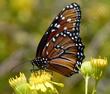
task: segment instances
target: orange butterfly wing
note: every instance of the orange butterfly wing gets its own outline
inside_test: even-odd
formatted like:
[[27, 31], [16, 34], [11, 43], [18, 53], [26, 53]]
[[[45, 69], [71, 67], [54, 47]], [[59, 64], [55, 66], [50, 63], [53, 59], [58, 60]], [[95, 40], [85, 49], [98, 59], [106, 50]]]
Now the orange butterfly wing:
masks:
[[79, 71], [78, 67], [80, 67], [83, 59], [84, 59], [84, 54], [83, 49], [84, 51], [84, 46], [81, 40], [80, 35], [80, 25], [81, 13], [79, 5], [75, 3], [72, 3], [64, 8], [58, 15], [54, 20], [50, 26], [47, 31], [42, 38], [38, 46], [37, 50], [36, 57], [46, 58], [48, 62], [47, 67], [47, 69], [49, 69], [57, 72], [65, 76], [71, 76], [73, 74], [78, 72]]

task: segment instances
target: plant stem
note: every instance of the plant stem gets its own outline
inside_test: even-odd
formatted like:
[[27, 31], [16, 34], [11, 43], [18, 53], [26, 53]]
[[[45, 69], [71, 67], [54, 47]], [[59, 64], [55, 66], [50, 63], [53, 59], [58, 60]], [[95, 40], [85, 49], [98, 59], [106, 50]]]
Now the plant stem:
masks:
[[88, 74], [85, 78], [85, 94], [88, 94], [88, 82], [89, 78]]
[[96, 94], [96, 87], [99, 80], [96, 80], [95, 83], [92, 93], [92, 94]]

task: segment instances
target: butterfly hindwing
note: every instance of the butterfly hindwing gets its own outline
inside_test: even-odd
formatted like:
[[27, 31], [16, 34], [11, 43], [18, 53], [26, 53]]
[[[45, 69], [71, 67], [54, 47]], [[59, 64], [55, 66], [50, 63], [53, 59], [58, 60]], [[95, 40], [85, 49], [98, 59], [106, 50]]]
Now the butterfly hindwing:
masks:
[[[44, 50], [45, 54], [44, 56], [46, 56], [49, 60], [49, 65], [52, 65], [47, 68], [51, 69], [60, 73], [61, 71], [60, 72], [61, 69], [59, 68], [62, 67], [62, 68], [62, 72], [64, 67], [68, 72], [67, 72], [64, 74], [62, 75], [68, 76], [72, 74], [73, 73], [79, 72], [78, 71], [76, 66], [79, 66], [79, 68], [81, 64], [84, 57], [83, 51], [84, 47], [84, 46], [81, 41], [80, 37], [76, 39], [75, 38], [73, 39], [71, 38], [75, 36], [70, 37], [68, 34], [61, 32], [63, 33], [59, 33], [59, 36], [55, 36], [54, 38], [54, 42], [53, 39], [50, 40]], [[54, 68], [56, 65], [57, 67], [58, 68], [56, 71]], [[59, 39], [62, 38], [61, 40]], [[64, 35], [65, 34], [67, 35]], [[59, 70], [58, 69], [60, 69], [60, 70]]]

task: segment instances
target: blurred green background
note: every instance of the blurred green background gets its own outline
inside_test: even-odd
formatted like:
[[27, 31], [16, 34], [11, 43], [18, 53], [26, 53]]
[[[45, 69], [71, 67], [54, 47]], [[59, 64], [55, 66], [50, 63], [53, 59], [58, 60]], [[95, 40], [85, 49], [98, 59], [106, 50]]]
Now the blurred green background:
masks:
[[[63, 7], [73, 2], [76, 2], [80, 4], [82, 13], [81, 28], [81, 36], [83, 41], [85, 45], [85, 60], [90, 60], [91, 56], [96, 58], [100, 56], [103, 57], [107, 57], [109, 63], [110, 59], [110, 0], [0, 0], [0, 94], [12, 94], [12, 90], [8, 83], [8, 79], [13, 76], [20, 71], [26, 73], [24, 74], [30, 75], [30, 69], [32, 69], [32, 66], [30, 62], [35, 56], [37, 46], [42, 36], [52, 21], [54, 17], [58, 14]], [[63, 82], [66, 86], [61, 90], [60, 88], [60, 94], [84, 94], [84, 79], [80, 74], [74, 75], [73, 76], [69, 78], [63, 77], [58, 74], [53, 74], [54, 76], [54, 80], [59, 82]], [[110, 69], [109, 64], [102, 79], [100, 81], [97, 88], [97, 94], [110, 94]], [[89, 87], [89, 91], [90, 93], [92, 88], [93, 82], [93, 80], [91, 79]]]

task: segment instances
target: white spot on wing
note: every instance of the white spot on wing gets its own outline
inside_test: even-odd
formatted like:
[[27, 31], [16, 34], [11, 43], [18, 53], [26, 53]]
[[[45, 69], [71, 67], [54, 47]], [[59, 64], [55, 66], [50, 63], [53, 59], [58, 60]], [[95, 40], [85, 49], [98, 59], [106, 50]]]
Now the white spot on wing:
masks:
[[79, 45], [82, 46], [81, 42]]
[[69, 8], [69, 6], [66, 7]]
[[78, 5], [74, 3], [74, 6], [76, 6]]
[[84, 54], [80, 53], [81, 56], [84, 56], [82, 55]]
[[76, 28], [72, 28], [73, 32], [75, 29]]
[[63, 34], [64, 37], [66, 37], [66, 34]]
[[53, 42], [55, 42], [55, 38], [54, 37], [52, 38]]
[[56, 30], [54, 29], [50, 30], [53, 32]]
[[58, 19], [58, 15], [57, 17], [54, 19]]
[[62, 33], [61, 31], [61, 35], [65, 35]]
[[70, 8], [73, 8], [73, 5], [70, 5]]
[[74, 10], [76, 10], [76, 7], [74, 7]]
[[72, 37], [72, 40], [74, 40], [74, 37]]
[[79, 35], [78, 31], [76, 34], [77, 35]]
[[60, 34], [56, 34], [56, 37], [60, 36], [58, 35]]
[[81, 54], [79, 53], [78, 51], [77, 55]]
[[78, 72], [78, 70], [74, 69], [74, 72]]
[[66, 8], [63, 8], [63, 12], [65, 9]]
[[77, 28], [76, 26], [76, 30], [79, 30], [78, 26]]
[[75, 33], [72, 33], [73, 36], [75, 36]]
[[48, 62], [44, 61], [45, 64]]
[[57, 45], [57, 48], [61, 47], [59, 46], [61, 45]]
[[78, 44], [75, 45], [78, 46]]
[[63, 16], [64, 15], [59, 16], [62, 18]]
[[70, 34], [70, 32], [67, 32], [67, 34]]
[[75, 40], [76, 39], [79, 37], [75, 36]]
[[77, 23], [73, 23], [73, 26], [77, 25], [75, 24]]
[[45, 33], [48, 34], [48, 32]]
[[81, 62], [77, 61], [77, 64], [80, 65], [81, 65]]
[[49, 43], [47, 43], [46, 45], [48, 48], [49, 44]]
[[61, 46], [62, 50], [64, 47], [65, 46]]
[[46, 51], [47, 56], [48, 55], [48, 51]]
[[56, 22], [54, 26], [55, 26], [56, 28], [57, 24]]
[[60, 28], [60, 24], [55, 27]]
[[67, 27], [64, 27], [64, 30], [67, 30]]
[[71, 18], [69, 18], [68, 17], [67, 22], [70, 22], [71, 20]]
[[66, 17], [62, 17], [62, 20], [66, 19], [64, 18]]
[[69, 35], [70, 36], [72, 36], [71, 32]]
[[77, 19], [78, 22], [81, 20]]

